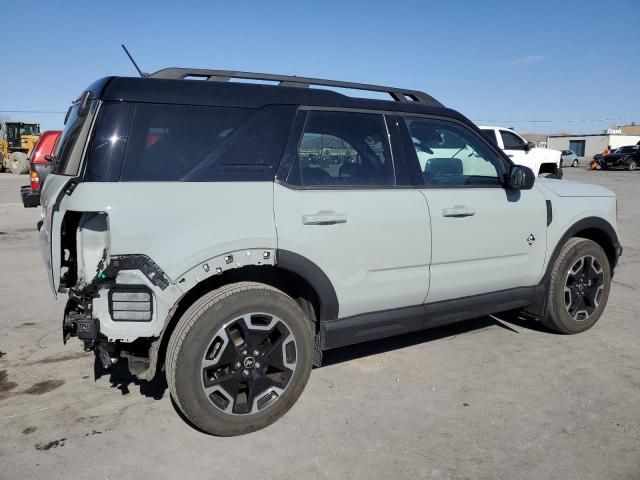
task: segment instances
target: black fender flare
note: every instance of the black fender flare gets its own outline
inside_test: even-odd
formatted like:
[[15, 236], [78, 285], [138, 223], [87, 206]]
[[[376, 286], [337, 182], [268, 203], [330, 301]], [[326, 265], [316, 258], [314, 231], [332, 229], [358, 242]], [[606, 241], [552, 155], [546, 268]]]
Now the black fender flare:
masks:
[[613, 252], [609, 252], [605, 251], [611, 262], [612, 272], [616, 265], [621, 245], [616, 232], [612, 225], [604, 219], [599, 217], [587, 217], [578, 221], [571, 226], [567, 230], [560, 239], [555, 248], [549, 260], [545, 274], [545, 277], [550, 276], [551, 270], [554, 263], [564, 245], [570, 238], [575, 236], [578, 232], [589, 229], [602, 231], [608, 238], [614, 250]]
[[322, 322], [334, 320], [338, 318], [339, 308], [339, 304], [336, 292], [330, 280], [321, 268], [315, 263], [303, 256], [289, 250], [277, 249], [276, 254], [276, 265], [280, 268], [287, 270], [299, 276], [308, 282], [318, 295], [320, 302], [320, 321]]

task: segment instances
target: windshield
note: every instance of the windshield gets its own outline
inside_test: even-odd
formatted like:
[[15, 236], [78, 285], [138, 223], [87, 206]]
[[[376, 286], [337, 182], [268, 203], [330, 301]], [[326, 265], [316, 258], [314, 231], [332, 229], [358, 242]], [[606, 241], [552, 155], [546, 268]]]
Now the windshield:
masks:
[[7, 123], [7, 133], [9, 138], [18, 138], [24, 135], [39, 135], [39, 125], [35, 124]]
[[62, 134], [57, 144], [52, 166], [52, 173], [72, 176], [78, 174], [82, 156], [89, 129], [98, 104], [97, 100], [93, 100], [82, 116], [80, 113], [82, 102], [77, 102], [70, 108]]
[[40, 133], [39, 130], [39, 125], [33, 124], [24, 124], [20, 126], [20, 134], [23, 135], [37, 135]]

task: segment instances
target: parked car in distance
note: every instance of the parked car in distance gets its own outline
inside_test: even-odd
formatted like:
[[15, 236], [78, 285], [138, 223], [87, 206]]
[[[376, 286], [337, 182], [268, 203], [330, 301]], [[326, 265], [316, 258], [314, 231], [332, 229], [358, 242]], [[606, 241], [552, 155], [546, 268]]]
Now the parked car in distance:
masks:
[[561, 152], [557, 150], [542, 148], [537, 148], [533, 142], [528, 142], [512, 129], [502, 127], [490, 126], [478, 126], [485, 136], [505, 152], [510, 159], [516, 164], [529, 167], [536, 175], [544, 173], [559, 174], [561, 166]]
[[600, 164], [603, 169], [620, 168], [632, 171], [636, 170], [640, 162], [640, 145], [631, 145], [627, 146], [622, 146], [611, 153], [607, 155], [603, 155]]
[[49, 160], [55, 149], [62, 132], [59, 130], [51, 130], [43, 132], [38, 141], [34, 147], [30, 160], [30, 185], [21, 186], [21, 195], [24, 207], [37, 207], [40, 203], [40, 195], [43, 183], [51, 168], [51, 163]]
[[568, 166], [575, 167], [579, 166], [579, 158], [573, 151], [569, 150], [563, 150], [561, 153], [561, 167]]
[[[467, 118], [421, 91], [292, 76], [170, 67], [142, 78], [112, 77], [96, 81], [72, 104], [42, 197], [42, 218], [37, 226], [52, 293], [68, 293], [62, 326], [63, 338], [78, 337], [105, 368], [124, 358], [132, 375], [146, 381], [163, 371], [177, 408], [202, 431], [223, 436], [238, 435], [264, 428], [285, 414], [302, 393], [314, 365], [320, 366], [325, 350], [507, 311], [535, 319], [553, 331], [571, 335], [588, 330], [601, 316], [607, 303], [613, 271], [622, 252], [616, 228], [616, 196], [605, 187], [538, 177], [528, 167], [517, 165]], [[386, 92], [390, 101], [352, 97], [311, 85]], [[272, 80], [278, 85], [242, 82], [194, 81], [193, 77], [205, 79]]]

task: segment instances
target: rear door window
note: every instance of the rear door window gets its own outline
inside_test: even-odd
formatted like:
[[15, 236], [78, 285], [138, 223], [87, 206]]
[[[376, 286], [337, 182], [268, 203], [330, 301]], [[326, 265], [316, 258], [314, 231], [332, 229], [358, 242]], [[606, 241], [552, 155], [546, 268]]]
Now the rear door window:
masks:
[[310, 111], [299, 143], [297, 153], [299, 162], [302, 185], [308, 187], [320, 187], [382, 186], [395, 184], [395, 178], [385, 121], [382, 115], [375, 114], [348, 112]]

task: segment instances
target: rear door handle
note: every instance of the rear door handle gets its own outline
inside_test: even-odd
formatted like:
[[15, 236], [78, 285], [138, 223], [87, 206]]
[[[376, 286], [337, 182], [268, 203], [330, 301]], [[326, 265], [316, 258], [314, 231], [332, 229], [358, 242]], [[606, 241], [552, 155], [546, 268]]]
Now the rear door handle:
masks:
[[346, 223], [347, 222], [347, 218], [346, 214], [338, 213], [331, 211], [321, 211], [314, 214], [306, 214], [302, 215], [302, 223], [305, 225], [330, 225]]
[[457, 218], [462, 217], [466, 217], [475, 215], [476, 211], [472, 208], [462, 205], [458, 205], [448, 208], [444, 208], [442, 211], [442, 215], [445, 217], [455, 217]]

